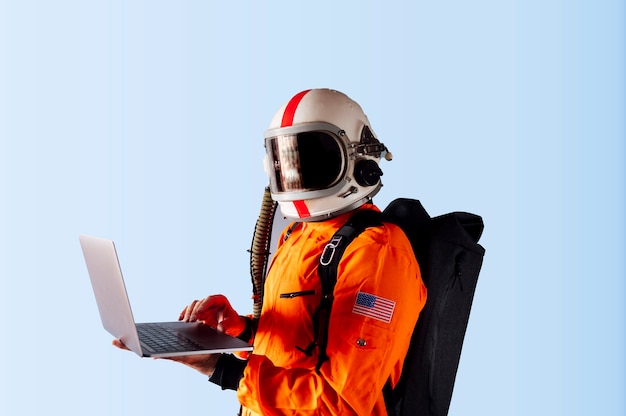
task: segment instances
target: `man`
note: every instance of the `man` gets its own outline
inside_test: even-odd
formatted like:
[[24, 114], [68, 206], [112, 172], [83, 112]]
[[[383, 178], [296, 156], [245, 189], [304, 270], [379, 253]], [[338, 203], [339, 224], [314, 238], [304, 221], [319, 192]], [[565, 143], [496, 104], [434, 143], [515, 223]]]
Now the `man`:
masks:
[[265, 136], [265, 169], [269, 177], [272, 198], [277, 201], [284, 216], [296, 222], [282, 233], [265, 282], [263, 307], [258, 321], [239, 315], [221, 294], [193, 302], [182, 311], [179, 319], [186, 321], [202, 321], [227, 333], [253, 342], [254, 350], [245, 360], [229, 355], [211, 355], [173, 358], [209, 376], [210, 380], [226, 388], [236, 389], [245, 415], [387, 415], [382, 389], [387, 382], [397, 383], [415, 323], [426, 300], [426, 291], [410, 244], [400, 228], [391, 224], [368, 228], [347, 247], [337, 268], [337, 280], [327, 333], [326, 359], [317, 369], [319, 353], [314, 315], [320, 303], [321, 284], [318, 273], [318, 262], [321, 254], [335, 232], [358, 210], [378, 210], [371, 199], [381, 188], [379, 161], [382, 157], [391, 160], [386, 147], [378, 141], [361, 107], [343, 93], [327, 89], [312, 89], [298, 93], [276, 113]]

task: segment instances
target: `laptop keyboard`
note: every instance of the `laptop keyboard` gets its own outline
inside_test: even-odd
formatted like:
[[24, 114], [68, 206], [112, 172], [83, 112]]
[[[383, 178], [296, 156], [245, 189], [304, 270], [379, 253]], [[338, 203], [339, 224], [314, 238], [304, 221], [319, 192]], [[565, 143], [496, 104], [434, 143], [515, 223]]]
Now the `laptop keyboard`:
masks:
[[202, 346], [170, 328], [160, 325], [157, 323], [141, 323], [143, 324], [136, 325], [139, 336], [142, 341], [156, 352], [185, 351], [202, 350]]

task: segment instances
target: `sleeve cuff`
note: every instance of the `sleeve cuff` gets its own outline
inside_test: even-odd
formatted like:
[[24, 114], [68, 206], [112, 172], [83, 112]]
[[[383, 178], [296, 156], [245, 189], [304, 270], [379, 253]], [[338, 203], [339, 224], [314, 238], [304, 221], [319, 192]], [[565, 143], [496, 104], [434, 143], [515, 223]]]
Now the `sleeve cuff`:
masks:
[[256, 332], [257, 322], [257, 320], [247, 316], [245, 317], [246, 321], [246, 326], [244, 330], [237, 338], [249, 343], [252, 343], [254, 336]]
[[240, 381], [243, 376], [244, 371], [247, 365], [247, 360], [242, 360], [231, 354], [222, 354], [218, 359], [213, 374], [209, 377], [209, 381], [222, 387], [222, 390], [237, 390]]

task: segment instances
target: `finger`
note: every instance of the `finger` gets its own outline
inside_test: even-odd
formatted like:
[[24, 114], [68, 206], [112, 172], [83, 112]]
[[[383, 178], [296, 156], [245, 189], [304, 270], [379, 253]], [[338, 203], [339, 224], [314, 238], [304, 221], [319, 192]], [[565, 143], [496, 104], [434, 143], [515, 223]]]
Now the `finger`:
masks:
[[178, 320], [181, 321], [184, 319], [186, 312], [188, 308], [187, 305], [182, 311], [179, 316]]
[[195, 321], [196, 320], [204, 320], [211, 317], [211, 309], [218, 301], [216, 295], [211, 295], [199, 301], [195, 304], [193, 308], [190, 312], [190, 319]]
[[220, 321], [216, 327], [217, 330], [225, 333], [232, 336], [238, 336], [245, 330], [246, 324], [246, 320], [237, 315], [232, 317], [227, 318]]
[[225, 296], [221, 295], [213, 295], [204, 299], [196, 305], [192, 314], [192, 318], [205, 321], [206, 324], [213, 326], [217, 325], [224, 317], [224, 313], [230, 311], [232, 308]]
[[118, 339], [115, 339], [112, 341], [112, 345], [118, 348], [125, 350], [129, 350], [129, 348], [125, 346], [122, 341]]
[[224, 318], [223, 307], [220, 305], [213, 304], [205, 308], [198, 312], [198, 316], [205, 324], [214, 328], [217, 328], [219, 324]]
[[181, 320], [185, 322], [189, 322], [191, 320], [191, 316], [195, 307], [198, 302], [198, 300], [194, 300], [191, 304], [186, 307], [181, 314], [182, 318], [182, 320], [179, 316], [179, 320]]
[[197, 309], [202, 306], [205, 301], [205, 299], [201, 299], [203, 300], [198, 300], [193, 302], [188, 308], [186, 315], [187, 319], [191, 321], [193, 321], [197, 320]]

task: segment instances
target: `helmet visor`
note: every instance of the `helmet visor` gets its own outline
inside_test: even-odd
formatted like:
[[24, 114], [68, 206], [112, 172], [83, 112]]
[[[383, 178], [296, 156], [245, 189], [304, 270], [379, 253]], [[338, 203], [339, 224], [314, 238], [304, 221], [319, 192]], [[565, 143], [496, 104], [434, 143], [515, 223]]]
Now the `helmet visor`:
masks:
[[339, 182], [345, 171], [344, 152], [339, 140], [331, 133], [320, 131], [309, 131], [298, 133], [273, 136], [266, 139], [266, 150], [272, 165], [272, 172], [270, 172], [270, 182], [276, 193], [313, 191], [327, 189]]

